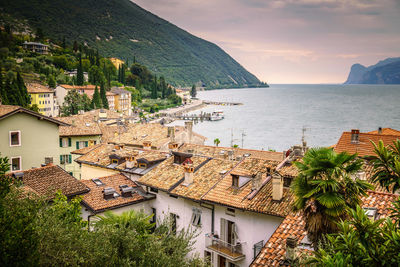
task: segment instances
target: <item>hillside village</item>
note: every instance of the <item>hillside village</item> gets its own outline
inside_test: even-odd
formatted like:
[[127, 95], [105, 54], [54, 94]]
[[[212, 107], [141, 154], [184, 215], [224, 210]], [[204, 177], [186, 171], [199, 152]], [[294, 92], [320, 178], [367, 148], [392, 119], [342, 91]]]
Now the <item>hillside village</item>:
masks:
[[[206, 138], [192, 131], [192, 122], [186, 122], [185, 127], [161, 125], [157, 123], [131, 123], [128, 114], [105, 110], [94, 110], [67, 117], [49, 117], [18, 106], [0, 105], [1, 156], [10, 159], [10, 175], [22, 180], [25, 191], [42, 196], [51, 197], [58, 190], [68, 197], [81, 196], [81, 215], [84, 220], [89, 221], [109, 210], [118, 214], [131, 210], [141, 211], [154, 216], [151, 221], [156, 223], [164, 217], [171, 219], [174, 231], [194, 226], [199, 232], [191, 255], [197, 253], [209, 261], [212, 266], [276, 266], [294, 263], [295, 257], [303, 250], [313, 249], [307, 237], [302, 216], [293, 211], [294, 196], [290, 186], [300, 171], [293, 163], [301, 161], [308, 149], [306, 141], [299, 145], [295, 145], [282, 152], [277, 152], [203, 145]], [[355, 179], [372, 182], [373, 166], [366, 156], [374, 155], [374, 148], [370, 141], [389, 144], [400, 138], [400, 131], [386, 128], [366, 133], [355, 130], [344, 132], [332, 149], [337, 152], [357, 153], [366, 163]], [[372, 211], [367, 214], [372, 220], [387, 217], [398, 195], [375, 183], [375, 188], [362, 197], [363, 208]]]

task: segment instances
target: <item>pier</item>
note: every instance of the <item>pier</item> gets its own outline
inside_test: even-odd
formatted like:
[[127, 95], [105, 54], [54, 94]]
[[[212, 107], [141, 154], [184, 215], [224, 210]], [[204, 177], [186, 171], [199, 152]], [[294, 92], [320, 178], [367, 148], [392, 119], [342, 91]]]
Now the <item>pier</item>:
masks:
[[189, 114], [183, 115], [172, 115], [171, 117], [176, 120], [185, 120], [200, 121], [200, 122], [205, 121], [211, 121], [211, 113], [203, 113], [199, 114], [195, 114], [187, 115]]
[[226, 102], [210, 101], [203, 101], [204, 104], [209, 105], [217, 105], [228, 106], [243, 105], [243, 103], [235, 102]]

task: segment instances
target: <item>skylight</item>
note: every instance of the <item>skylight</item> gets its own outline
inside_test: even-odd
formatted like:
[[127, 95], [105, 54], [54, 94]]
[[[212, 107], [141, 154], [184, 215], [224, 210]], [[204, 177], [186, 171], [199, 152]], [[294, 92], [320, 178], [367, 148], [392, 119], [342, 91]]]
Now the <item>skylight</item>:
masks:
[[97, 186], [101, 186], [105, 184], [99, 179], [97, 177], [96, 179], [92, 179], [92, 180]]

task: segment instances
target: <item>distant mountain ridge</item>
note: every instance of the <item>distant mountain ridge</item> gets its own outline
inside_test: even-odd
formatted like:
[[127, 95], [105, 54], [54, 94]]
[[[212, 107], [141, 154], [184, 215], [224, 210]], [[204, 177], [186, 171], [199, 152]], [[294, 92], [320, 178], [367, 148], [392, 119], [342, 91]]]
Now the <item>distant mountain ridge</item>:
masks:
[[195, 36], [145, 10], [128, 0], [0, 0], [1, 6], [1, 11], [21, 19], [26, 19], [32, 26], [42, 29], [46, 36], [59, 40], [65, 37], [68, 43], [72, 44], [75, 40], [82, 43], [86, 43], [92, 47], [98, 48], [102, 55], [127, 59], [132, 63], [134, 58], [140, 63], [145, 65], [158, 76], [162, 75], [166, 77], [167, 81], [176, 86], [190, 86], [194, 84], [215, 88], [248, 87], [257, 86], [261, 84], [260, 80], [244, 68], [218, 46]]
[[367, 67], [357, 63], [357, 64], [352, 65], [351, 70], [345, 84], [400, 84], [400, 56], [395, 58], [388, 58], [384, 60], [378, 62], [377, 64]]

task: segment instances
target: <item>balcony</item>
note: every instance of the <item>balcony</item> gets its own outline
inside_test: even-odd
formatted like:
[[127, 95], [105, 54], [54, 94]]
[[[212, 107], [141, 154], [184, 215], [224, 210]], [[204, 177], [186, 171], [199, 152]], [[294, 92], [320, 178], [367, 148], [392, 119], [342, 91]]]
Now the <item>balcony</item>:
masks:
[[242, 244], [244, 244], [244, 242], [238, 242], [234, 245], [220, 239], [215, 236], [211, 233], [207, 234], [206, 235], [206, 247], [211, 250], [224, 257], [233, 262], [235, 262], [241, 260], [245, 258], [245, 256], [242, 252]]

